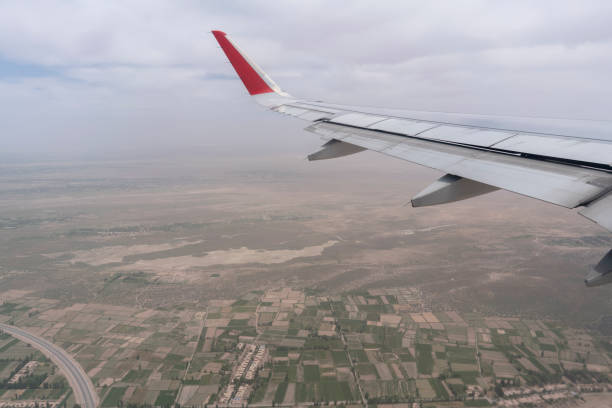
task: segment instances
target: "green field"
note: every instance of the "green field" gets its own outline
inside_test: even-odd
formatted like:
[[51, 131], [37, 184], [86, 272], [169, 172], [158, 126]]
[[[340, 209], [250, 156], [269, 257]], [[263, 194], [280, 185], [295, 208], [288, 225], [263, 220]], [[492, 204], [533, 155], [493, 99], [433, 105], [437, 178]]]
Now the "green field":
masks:
[[340, 382], [333, 380], [314, 384], [298, 383], [296, 385], [296, 391], [295, 398], [298, 403], [304, 402], [321, 401], [333, 402], [336, 401], [351, 401], [355, 398], [349, 385], [347, 382]]
[[176, 391], [174, 390], [161, 390], [155, 402], [155, 405], [158, 406], [165, 407], [169, 407], [173, 404], [176, 397]]
[[477, 400], [468, 400], [464, 401], [464, 405], [467, 407], [489, 407], [490, 405], [488, 401], [484, 399], [479, 399]]
[[5, 346], [0, 347], [0, 353], [5, 351], [9, 349], [11, 347], [19, 342], [19, 341], [20, 340], [14, 339], [3, 345]]
[[119, 334], [130, 335], [139, 333], [143, 330], [142, 329], [141, 327], [122, 324], [117, 324], [111, 331], [111, 332]]
[[406, 352], [401, 353], [400, 352], [399, 357], [402, 362], [410, 362], [415, 361], [414, 357], [410, 353], [406, 351]]
[[377, 376], [378, 378], [378, 374], [376, 368], [373, 364], [369, 363], [363, 363], [361, 364], [357, 364], [356, 367], [357, 370], [360, 375], [367, 375], [372, 374]]
[[288, 380], [291, 382], [296, 382], [297, 380], [297, 365], [295, 364], [290, 364], [288, 368], [288, 374], [287, 372], [288, 378]]
[[251, 403], [255, 403], [260, 402], [264, 399], [266, 392], [268, 383], [265, 381], [261, 383], [260, 384], [256, 383], [255, 388], [252, 394], [249, 399], [250, 404]]
[[11, 360], [0, 360], [0, 372], [11, 363]]
[[556, 351], [556, 347], [554, 345], [548, 344], [544, 344], [540, 343], [539, 346], [542, 351], [550, 351], [554, 352]]
[[332, 355], [333, 361], [336, 366], [347, 366], [349, 365], [349, 361], [345, 351], [341, 350], [334, 350], [333, 352], [332, 350]]
[[363, 362], [368, 362], [368, 359], [366, 353], [362, 350], [364, 349], [359, 349], [355, 350], [350, 350], [349, 353], [354, 363]]
[[379, 381], [371, 381], [367, 383], [367, 387], [364, 387], [364, 391], [367, 392], [370, 399], [375, 398], [382, 398], [385, 402], [390, 398], [395, 398], [402, 400], [416, 396], [416, 388], [414, 380], [401, 380], [383, 381], [377, 380]]
[[246, 326], [248, 323], [249, 319], [233, 319], [229, 322], [228, 327]]
[[350, 319], [338, 319], [338, 324], [341, 329], [345, 331], [352, 332], [363, 332], [367, 329], [366, 321], [362, 320]]
[[479, 373], [477, 372], [460, 372], [456, 373], [463, 382], [468, 385], [476, 385], [477, 383], [477, 378], [479, 377]]
[[146, 380], [149, 376], [151, 374], [152, 370], [148, 369], [143, 369], [145, 370], [130, 370], [127, 375], [123, 378], [123, 381], [128, 382], [141, 382], [142, 380]]
[[316, 396], [315, 389], [315, 384], [297, 383], [296, 386], [295, 398], [296, 402], [305, 402], [314, 401]]
[[429, 379], [429, 381], [436, 394], [437, 398], [442, 399], [448, 399], [449, 397], [448, 393], [439, 379]]
[[446, 353], [450, 362], [452, 363], [475, 364], [477, 363], [475, 353], [475, 349], [464, 347], [446, 347]]
[[278, 386], [275, 393], [273, 401], [277, 404], [282, 402], [284, 400], [288, 385], [288, 383], [287, 382], [283, 382], [278, 385]]
[[416, 344], [415, 348], [416, 352], [417, 368], [419, 373], [426, 374], [431, 374], [433, 369], [434, 363], [432, 356], [432, 346], [429, 344]]
[[126, 391], [127, 387], [114, 387], [108, 392], [101, 405], [101, 406], [106, 407], [116, 407]]
[[449, 387], [454, 394], [455, 395], [459, 397], [463, 396], [464, 395], [466, 390], [466, 386], [463, 384], [448, 384]]
[[280, 347], [270, 353], [274, 357], [287, 357], [288, 355], [288, 350], [285, 348], [280, 348]]
[[320, 380], [320, 373], [319, 366], [317, 365], [305, 365], [303, 366], [304, 372], [304, 381], [308, 383], [317, 382], [321, 381]]
[[333, 380], [335, 381], [320, 382], [317, 386], [319, 400], [326, 401], [347, 401], [355, 399], [347, 382], [340, 382]]

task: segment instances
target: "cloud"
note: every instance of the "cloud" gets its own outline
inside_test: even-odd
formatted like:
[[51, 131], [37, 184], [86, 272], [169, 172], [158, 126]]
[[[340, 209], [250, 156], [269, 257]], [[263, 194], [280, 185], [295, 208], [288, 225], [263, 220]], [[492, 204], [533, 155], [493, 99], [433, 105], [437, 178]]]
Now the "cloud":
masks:
[[0, 79], [9, 80], [12, 78], [37, 77], [43, 77], [56, 76], [57, 72], [53, 69], [51, 69], [42, 65], [25, 63], [21, 63], [5, 59], [0, 56]]
[[[447, 2], [391, 1], [374, 3], [367, 1], [250, 1], [222, 2], [140, 0], [128, 1], [71, 1], [36, 0], [25, 2], [0, 2], [0, 16], [0, 148], [4, 151], [82, 151], [176, 145], [186, 147], [226, 142], [229, 150], [257, 144], [252, 132], [256, 132], [261, 146], [281, 141], [289, 149], [298, 149], [291, 139], [270, 134], [293, 132], [297, 138], [299, 126], [281, 120], [273, 123], [249, 101], [209, 31], [222, 28], [285, 89], [297, 95], [339, 102], [420, 109], [609, 119], [609, 102], [612, 92], [609, 73], [612, 68], [612, 3], [605, 1], [465, 1]], [[236, 124], [236, 117], [252, 123], [248, 132]]]

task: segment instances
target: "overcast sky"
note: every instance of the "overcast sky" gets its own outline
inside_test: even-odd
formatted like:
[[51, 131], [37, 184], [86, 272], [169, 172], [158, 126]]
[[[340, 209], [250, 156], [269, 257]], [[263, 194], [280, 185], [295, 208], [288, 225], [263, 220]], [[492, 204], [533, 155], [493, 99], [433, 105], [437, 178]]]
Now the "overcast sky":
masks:
[[42, 1], [0, 0], [0, 151], [5, 154], [53, 153], [82, 155], [142, 150], [197, 149], [216, 151], [299, 151], [319, 142], [313, 135], [299, 131], [305, 124], [259, 110], [250, 100], [209, 31], [218, 28], [228, 33], [282, 88], [295, 95], [334, 102], [430, 110], [542, 116], [611, 119], [612, 79], [612, 1], [235, 1]]

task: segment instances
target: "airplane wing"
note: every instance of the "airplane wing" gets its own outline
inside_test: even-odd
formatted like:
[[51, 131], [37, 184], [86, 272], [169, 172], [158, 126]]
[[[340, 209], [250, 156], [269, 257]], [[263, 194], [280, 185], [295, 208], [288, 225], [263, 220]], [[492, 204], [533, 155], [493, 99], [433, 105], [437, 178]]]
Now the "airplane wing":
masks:
[[[416, 207], [447, 203], [473, 197], [502, 189], [568, 208], [581, 208], [577, 212], [612, 232], [612, 122], [557, 120], [394, 110], [333, 104], [294, 97], [283, 91], [223, 32], [213, 30], [213, 34], [248, 91], [257, 103], [273, 111], [303, 120], [308, 123], [305, 129], [322, 137], [326, 142], [319, 151], [308, 156], [309, 160], [331, 159], [370, 150], [439, 170], [443, 176], [412, 198], [412, 205]], [[612, 282], [612, 249], [589, 273], [585, 279], [586, 286], [596, 286]]]

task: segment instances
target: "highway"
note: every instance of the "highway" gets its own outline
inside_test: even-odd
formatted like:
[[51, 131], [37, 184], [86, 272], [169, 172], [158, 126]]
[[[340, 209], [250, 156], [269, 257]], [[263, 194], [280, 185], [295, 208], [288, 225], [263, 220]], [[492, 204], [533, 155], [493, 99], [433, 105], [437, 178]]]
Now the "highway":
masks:
[[76, 403], [80, 404], [82, 408], [96, 408], [98, 405], [98, 396], [91, 381], [83, 369], [67, 352], [44, 339], [31, 334], [26, 331], [14, 326], [0, 323], [0, 330], [1, 330], [29, 344], [40, 351], [57, 365], [67, 379], [74, 392]]

